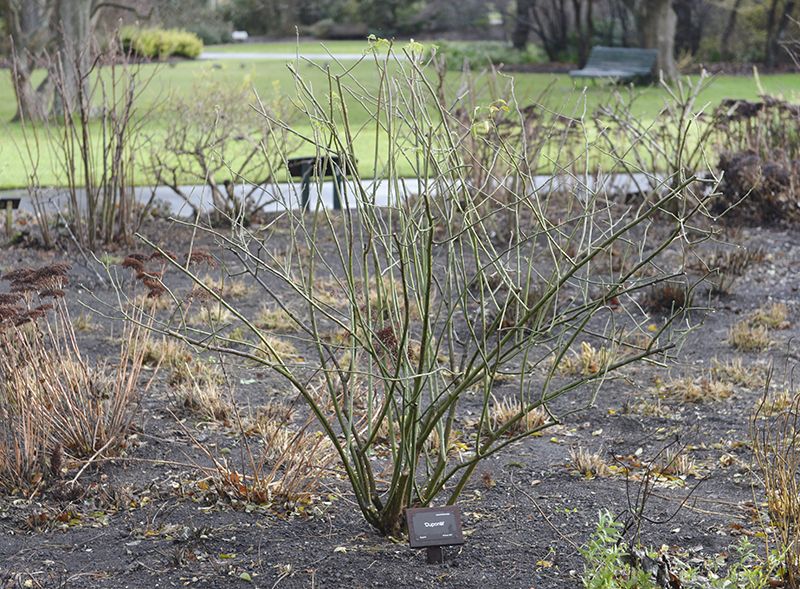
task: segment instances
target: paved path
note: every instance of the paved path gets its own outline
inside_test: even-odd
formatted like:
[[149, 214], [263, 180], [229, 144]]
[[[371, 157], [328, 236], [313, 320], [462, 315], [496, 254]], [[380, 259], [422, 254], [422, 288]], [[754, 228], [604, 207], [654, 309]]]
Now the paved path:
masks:
[[[658, 181], [653, 176], [638, 174], [632, 176], [618, 174], [589, 178], [585, 180], [568, 176], [535, 176], [534, 180], [537, 191], [544, 194], [557, 190], [568, 190], [578, 194], [585, 194], [588, 189], [611, 194], [630, 193], [648, 189]], [[235, 193], [239, 198], [252, 191], [250, 197], [254, 203], [266, 203], [263, 210], [276, 212], [299, 208], [301, 186], [299, 182], [269, 184], [258, 186], [241, 184], [236, 186]], [[419, 193], [419, 185], [415, 179], [406, 179], [401, 181], [400, 192], [385, 180], [363, 180], [359, 192], [379, 206], [395, 205], [411, 196]], [[136, 199], [140, 202], [148, 202], [155, 192], [155, 199], [163, 204], [172, 216], [189, 217], [192, 213], [192, 207], [168, 187], [135, 187]], [[309, 204], [312, 209], [318, 207], [329, 208], [333, 207], [333, 182], [311, 183]], [[210, 187], [202, 186], [180, 186], [181, 191], [188, 196], [190, 203], [200, 211], [207, 212], [213, 208]], [[66, 209], [67, 195], [65, 189], [49, 188], [42, 191], [46, 206], [53, 211]], [[22, 198], [21, 209], [32, 212], [32, 205], [24, 189], [0, 191], [0, 198], [9, 196]], [[354, 209], [359, 204], [355, 201], [356, 187], [348, 182], [345, 190], [344, 205]], [[79, 199], [83, 196], [79, 190]]]

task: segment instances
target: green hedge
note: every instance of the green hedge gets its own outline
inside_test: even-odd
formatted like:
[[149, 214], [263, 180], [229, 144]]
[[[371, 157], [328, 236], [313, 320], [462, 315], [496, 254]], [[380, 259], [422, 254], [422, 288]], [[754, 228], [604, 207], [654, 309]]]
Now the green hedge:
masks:
[[439, 56], [444, 55], [446, 59], [447, 69], [461, 70], [466, 60], [472, 67], [483, 67], [490, 64], [498, 65], [502, 64], [509, 66], [546, 63], [546, 56], [541, 49], [531, 44], [525, 51], [518, 51], [506, 43], [494, 41], [473, 41], [469, 42], [449, 41], [435, 42]]
[[196, 34], [178, 29], [171, 29], [124, 27], [120, 34], [123, 49], [140, 57], [151, 59], [163, 59], [173, 56], [195, 59], [200, 55], [203, 49], [203, 42]]

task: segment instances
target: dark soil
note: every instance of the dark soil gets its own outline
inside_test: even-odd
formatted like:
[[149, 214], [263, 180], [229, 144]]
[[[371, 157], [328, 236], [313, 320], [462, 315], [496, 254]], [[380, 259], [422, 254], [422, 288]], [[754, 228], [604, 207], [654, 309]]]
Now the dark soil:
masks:
[[[742, 534], [761, 530], [753, 515], [754, 486], [749, 446], [751, 418], [762, 392], [737, 386], [729, 399], [691, 403], [671, 398], [660, 399], [653, 387], [657, 380], [699, 375], [715, 359], [741, 358], [745, 366], [773, 359], [778, 382], [796, 357], [791, 341], [800, 334], [797, 299], [800, 240], [799, 231], [767, 228], [732, 231], [736, 244], [764, 248], [766, 255], [736, 280], [731, 294], [695, 299], [695, 306], [713, 305], [714, 311], [693, 311], [688, 320], [695, 328], [680, 351], [679, 362], [668, 369], [644, 365], [624, 371], [624, 378], [604, 383], [594, 407], [570, 416], [566, 423], [508, 449], [482, 466], [460, 500], [466, 537], [464, 547], [448, 549], [446, 564], [426, 565], [424, 553], [376, 534], [361, 517], [344, 480], [331, 476], [304, 515], [229, 501], [196, 485], [204, 476], [195, 465], [208, 464], [187, 432], [210, 447], [231, 448], [231, 461], [238, 455], [236, 429], [223, 423], [209, 423], [175, 407], [163, 374], [145, 399], [126, 457], [95, 462], [82, 474], [74, 488], [57, 484], [33, 497], [0, 497], [0, 586], [146, 588], [172, 586], [211, 587], [417, 587], [578, 588], [584, 563], [577, 549], [592, 533], [600, 510], [608, 509], [624, 521], [631, 514], [646, 466], [668, 447], [684, 446], [696, 465], [695, 473], [660, 482], [646, 501], [640, 542], [702, 557], [724, 552]], [[99, 265], [87, 266], [75, 252], [14, 247], [0, 250], [0, 271], [69, 260], [73, 264], [69, 296], [76, 317], [86, 305], [98, 307], [96, 299], [113, 300], [113, 293], [98, 281]], [[730, 325], [772, 300], [788, 305], [790, 327], [772, 332], [775, 345], [763, 354], [737, 352], [726, 342]], [[240, 410], [258, 407], [273, 398], [290, 397], [289, 387], [261, 369], [230, 365]], [[580, 447], [600, 453], [610, 465], [628, 464], [609, 475], [586, 479], [568, 466], [570, 449]], [[110, 359], [112, 321], [94, 317], [95, 329], [79, 333], [83, 348], [92, 360]], [[191, 235], [157, 223], [147, 231], [179, 252]], [[249, 313], [262, 305], [257, 289], [252, 289], [241, 305]], [[567, 401], [578, 406], [583, 400], [579, 393]], [[63, 478], [68, 481], [78, 473], [75, 467]]]

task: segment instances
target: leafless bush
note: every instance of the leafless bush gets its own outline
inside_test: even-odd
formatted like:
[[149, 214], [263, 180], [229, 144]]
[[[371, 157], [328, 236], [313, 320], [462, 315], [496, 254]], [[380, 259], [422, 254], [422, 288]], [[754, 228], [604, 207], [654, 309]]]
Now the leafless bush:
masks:
[[[89, 42], [70, 60], [63, 56], [54, 56], [49, 80], [55, 91], [55, 111], [59, 113], [39, 124], [22, 120], [23, 144], [19, 149], [29, 173], [28, 188], [45, 245], [52, 245], [53, 239], [50, 229], [53, 214], [64, 207], [69, 231], [80, 245], [91, 249], [116, 241], [128, 242], [139, 226], [151, 203], [138, 204], [134, 195], [137, 154], [143, 147], [142, 125], [147, 119], [147, 113], [140, 108], [140, 95], [153, 77], [138, 65], [130, 63], [113, 42], [103, 52]], [[57, 196], [50, 202], [47, 195], [53, 193], [40, 184], [41, 162], [47, 154], [55, 166], [52, 171], [58, 186], [62, 187], [67, 201], [62, 203]], [[72, 79], [81, 81], [73, 88]]]
[[[166, 186], [185, 201], [197, 217], [201, 210], [184, 185], [201, 185], [209, 188], [211, 195], [211, 217], [214, 224], [233, 218], [247, 222], [275, 200], [268, 194], [266, 184], [274, 181], [276, 172], [283, 170], [284, 158], [298, 146], [299, 142], [285, 130], [274, 126], [251, 105], [255, 101], [247, 81], [238, 86], [216, 81], [209, 76], [198, 81], [190, 92], [174, 98], [161, 114], [169, 122], [166, 130], [153, 136], [149, 148], [147, 168], [156, 178], [157, 184]], [[273, 99], [258, 104], [277, 119], [288, 120], [290, 112], [277, 87]]]
[[[398, 534], [406, 506], [456, 501], [482, 460], [561, 420], [551, 401], [581, 389], [581, 405], [591, 405], [600, 384], [624, 366], [646, 358], [666, 360], [672, 334], [670, 317], [653, 333], [646, 330], [636, 301], [638, 294], [667, 277], [657, 261], [666, 250], [682, 247], [688, 223], [703, 207], [685, 197], [670, 217], [654, 218], [695, 180], [693, 175], [677, 176], [650, 202], [637, 207], [614, 204], [592, 189], [561, 193], [558, 201], [531, 189], [534, 184], [523, 134], [510, 143], [494, 133], [483, 136], [481, 167], [509, 191], [507, 199], [476, 199], [471, 169], [460, 146], [463, 128], [454, 114], [459, 102], [447, 108], [412, 45], [406, 61], [378, 58], [381, 43], [377, 43], [375, 65], [376, 93], [364, 91], [348, 70], [331, 75], [325, 106], [297, 73], [301, 118], [310, 122], [321, 153], [335, 152], [349, 181], [343, 201], [351, 207], [336, 215], [322, 209], [312, 215], [289, 210], [265, 227], [253, 230], [235, 222], [230, 232], [189, 223], [193, 230], [207, 232], [237, 263], [236, 271], [261, 289], [266, 303], [294, 325], [292, 342], [304, 352], [288, 357], [273, 345], [274, 340], [230, 298], [208, 286], [182, 256], [164, 258], [233, 316], [231, 325], [188, 329], [184, 324], [156, 317], [155, 329], [198, 346], [271, 368], [297, 391], [338, 456], [365, 519], [383, 534]], [[387, 172], [388, 200], [378, 203], [375, 184], [363, 182], [352, 149], [365, 131], [348, 124], [345, 95], [355, 96], [372, 117], [370, 133], [385, 137], [394, 162], [374, 164], [374, 176]], [[590, 333], [596, 345], [612, 347], [623, 324], [642, 334], [642, 344], [606, 358], [594, 371], [567, 376], [557, 372], [562, 360]], [[451, 452], [456, 417], [468, 394], [483, 400], [475, 435], [455, 453]], [[493, 395], [511, 379], [518, 404], [503, 413], [503, 423], [490, 424]], [[597, 263], [615, 244], [631, 246], [625, 269]], [[412, 169], [416, 188], [412, 197], [398, 173], [399, 162]], [[277, 255], [270, 241], [278, 233], [290, 240], [289, 253]], [[493, 239], [492, 227], [513, 224], [502, 240]], [[374, 448], [387, 444], [389, 451], [376, 461]], [[271, 124], [293, 131], [264, 111]], [[165, 284], [161, 288], [180, 300], [181, 295]], [[691, 110], [691, 102], [673, 108]]]
[[[552, 95], [548, 86], [528, 104], [522, 107], [517, 102], [512, 78], [502, 75], [493, 69], [484, 75], [489, 78], [483, 82], [468, 70], [463, 73], [459, 90], [461, 99], [455, 108], [449, 108], [446, 96], [444, 70], [439, 62], [437, 95], [448, 113], [443, 122], [450, 127], [454, 149], [463, 165], [466, 193], [477, 213], [483, 216], [491, 237], [503, 243], [512, 236], [518, 224], [528, 221], [530, 211], [517, 206], [517, 195], [540, 188], [532, 180], [537, 173], [551, 173], [556, 177], [572, 174], [584, 164], [581, 136], [585, 130], [581, 119], [550, 109], [547, 104]], [[543, 208], [547, 208], [553, 186], [550, 182], [540, 196]], [[500, 207], [507, 212], [503, 217], [496, 214]]]
[[647, 207], [670, 191], [673, 196], [661, 209], [671, 215], [685, 212], [699, 206], [705, 210], [709, 205], [708, 200], [715, 192], [717, 182], [714, 176], [707, 172], [707, 149], [716, 132], [720, 113], [715, 111], [707, 112], [700, 100], [700, 95], [709, 84], [709, 76], [705, 72], [696, 80], [678, 80], [674, 85], [662, 81], [660, 87], [670, 96], [655, 119], [642, 118], [635, 109], [638, 96], [632, 88], [627, 95], [619, 91], [610, 103], [601, 107], [595, 117], [605, 124], [599, 131], [599, 151], [612, 159], [610, 170], [629, 176], [629, 194], [637, 197]]

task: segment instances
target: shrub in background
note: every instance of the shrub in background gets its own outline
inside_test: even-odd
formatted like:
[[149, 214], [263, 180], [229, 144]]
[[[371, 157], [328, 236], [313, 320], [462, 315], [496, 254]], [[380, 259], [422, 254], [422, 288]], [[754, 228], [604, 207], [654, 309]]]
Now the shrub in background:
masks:
[[203, 51], [203, 42], [198, 35], [184, 30], [177, 29], [141, 28], [129, 26], [121, 29], [120, 36], [123, 50], [146, 59], [165, 59], [169, 57], [184, 57], [190, 59], [196, 59]]
[[466, 66], [476, 67], [495, 66], [517, 66], [546, 63], [547, 57], [537, 45], [529, 44], [524, 51], [517, 50], [507, 43], [500, 41], [471, 41], [467, 42], [449, 41], [436, 42], [437, 53], [445, 58], [448, 69], [460, 70]]
[[250, 105], [256, 100], [247, 78], [239, 85], [218, 81], [208, 74], [200, 77], [186, 96], [179, 96], [164, 107], [163, 117], [168, 121], [166, 132], [158, 132], [149, 138], [146, 167], [160, 185], [168, 187], [186, 202], [196, 217], [200, 212], [184, 185], [205, 185], [209, 189], [213, 206], [210, 215], [213, 224], [219, 224], [227, 218], [241, 218], [246, 223], [273, 201], [262, 185], [273, 180], [276, 172], [283, 172], [283, 160], [301, 141], [281, 126], [272, 125], [264, 114], [286, 121], [290, 119], [290, 110], [278, 87], [274, 88], [273, 98], [260, 101], [256, 110]]

